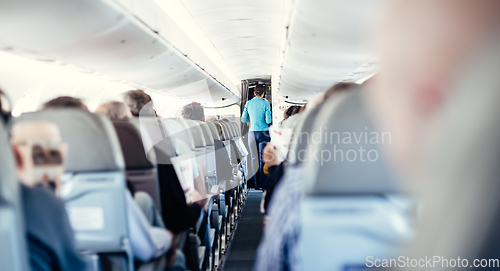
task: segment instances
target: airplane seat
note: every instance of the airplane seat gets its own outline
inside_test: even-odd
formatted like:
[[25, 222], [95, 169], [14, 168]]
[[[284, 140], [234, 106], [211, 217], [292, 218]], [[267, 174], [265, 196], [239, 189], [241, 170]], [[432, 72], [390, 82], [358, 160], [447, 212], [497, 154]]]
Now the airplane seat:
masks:
[[107, 263], [113, 262], [114, 268], [125, 270], [133, 270], [134, 266], [127, 225], [127, 213], [125, 200], [126, 190], [125, 165], [118, 137], [110, 120], [103, 116], [78, 109], [62, 109], [58, 108], [23, 114], [14, 121], [19, 122], [44, 121], [55, 123], [60, 129], [62, 140], [68, 144], [68, 153], [64, 162], [65, 166], [61, 196], [64, 201], [72, 227], [75, 233], [76, 245], [79, 250], [100, 253], [103, 269], [108, 268]]
[[241, 137], [240, 137], [238, 129], [236, 126], [237, 125], [235, 122], [231, 122], [230, 121], [229, 126], [232, 132], [232, 136], [231, 143], [233, 145], [232, 149], [233, 155], [238, 162], [238, 163], [242, 163], [241, 162], [246, 155], [245, 154], [244, 146], [240, 146], [240, 141]]
[[7, 270], [20, 271], [29, 270], [27, 251], [26, 236], [24, 228], [24, 222], [21, 197], [19, 189], [20, 186], [16, 174], [16, 168], [13, 155], [8, 138], [7, 130], [2, 123], [0, 126], [0, 194], [0, 244], [0, 261], [3, 270]]
[[481, 46], [460, 69], [452, 86], [452, 91], [448, 91], [450, 98], [437, 121], [439, 127], [426, 139], [424, 147], [416, 161], [419, 184], [416, 188], [418, 194], [425, 203], [422, 209], [419, 237], [412, 247], [413, 257], [431, 255], [438, 255], [444, 259], [451, 259], [460, 256], [462, 267], [468, 259], [468, 265], [478, 265], [469, 269], [498, 269], [498, 255], [500, 240], [498, 229], [500, 225], [500, 204], [498, 193], [500, 186], [499, 180], [500, 174], [498, 164], [500, 160], [500, 122], [498, 117], [500, 113], [498, 103], [500, 99], [500, 78], [497, 74], [500, 68], [500, 38], [498, 34], [492, 37]]
[[205, 122], [199, 122], [200, 127], [201, 126], [204, 138], [205, 138], [206, 145], [207, 167], [207, 172], [206, 176], [209, 183], [209, 190], [211, 194], [217, 194], [218, 190], [216, 186], [214, 191], [211, 189], [217, 184], [216, 175], [217, 170], [216, 169], [215, 143], [211, 130], [210, 125]]
[[221, 139], [216, 126], [213, 122], [207, 121], [209, 122], [205, 122], [208, 126], [210, 129], [210, 131], [214, 140], [221, 140]]
[[207, 144], [203, 130], [199, 123], [193, 120], [189, 120], [185, 120], [189, 127], [189, 131], [193, 138], [195, 146], [196, 159], [198, 164], [201, 168], [204, 176], [208, 176], [207, 161]]
[[142, 138], [140, 128], [133, 123], [127, 120], [123, 120], [121, 121], [113, 121], [114, 128], [118, 136], [125, 161], [127, 179], [133, 186], [135, 191], [142, 191], [148, 193], [152, 198], [156, 206], [161, 214], [161, 203], [156, 160], [156, 156], [154, 152], [149, 152], [146, 156], [143, 140], [149, 140], [147, 136]]
[[[185, 119], [184, 118], [184, 122], [188, 125], [189, 129], [194, 141], [195, 150], [197, 163], [200, 167], [205, 177], [205, 190], [208, 196], [207, 209], [207, 214], [211, 214], [213, 207], [213, 199], [210, 192], [210, 187], [208, 182], [207, 155], [207, 144], [203, 130], [199, 122], [193, 120]], [[198, 236], [202, 239], [202, 244], [206, 247], [206, 251], [204, 254], [206, 258], [203, 260], [207, 263], [204, 264], [210, 265], [212, 261], [212, 256], [211, 252], [213, 247], [215, 236], [215, 229], [211, 229], [211, 216], [205, 215], [201, 221], [200, 225], [200, 229], [198, 232]]]
[[309, 158], [303, 164], [305, 175], [303, 180], [305, 196], [301, 204], [301, 213], [300, 217], [302, 230], [299, 243], [303, 252], [304, 270], [355, 270], [367, 268], [368, 260], [397, 258], [403, 252], [414, 233], [412, 212], [415, 207], [405, 188], [395, 181], [388, 168], [381, 149], [383, 140], [390, 141], [389, 137], [383, 138], [383, 134], [377, 131], [363, 108], [361, 97], [363, 90], [353, 90], [352, 92], [337, 94], [338, 96], [326, 101], [320, 108], [312, 125], [311, 135], [318, 133], [316, 139], [310, 138]]
[[[230, 158], [231, 158], [231, 151], [230, 147], [231, 133], [226, 122], [220, 122], [220, 124], [222, 128], [223, 139], [222, 139], [227, 151]], [[231, 160], [231, 164], [235, 162]]]
[[290, 144], [289, 149], [287, 153], [286, 166], [300, 166], [304, 160], [307, 160], [307, 153], [310, 141], [310, 135], [312, 131], [314, 120], [318, 117], [321, 107], [325, 104], [319, 104], [311, 110], [301, 113], [294, 127]]
[[[165, 133], [165, 137], [172, 143], [175, 150], [175, 157], [169, 158], [172, 164], [178, 177], [181, 186], [185, 192], [186, 198], [189, 202], [190, 200], [189, 189], [194, 189], [193, 174], [195, 170], [194, 167], [197, 165], [196, 160], [196, 147], [194, 138], [190, 130], [190, 126], [187, 120], [169, 118], [167, 119], [160, 119], [161, 124]], [[185, 249], [186, 254], [188, 269], [193, 270], [198, 270], [205, 260], [206, 256], [206, 247], [202, 245], [199, 235], [202, 224], [205, 219], [204, 210], [202, 209], [195, 226], [191, 230], [187, 238], [188, 244]]]

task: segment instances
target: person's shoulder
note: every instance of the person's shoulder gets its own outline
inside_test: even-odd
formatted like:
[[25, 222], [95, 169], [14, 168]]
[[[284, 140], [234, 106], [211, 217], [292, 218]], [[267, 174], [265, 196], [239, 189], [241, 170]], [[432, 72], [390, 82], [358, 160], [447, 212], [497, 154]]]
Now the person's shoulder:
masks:
[[53, 214], [57, 214], [64, 210], [64, 204], [60, 199], [56, 197], [54, 193], [45, 188], [37, 187], [29, 187], [21, 184], [21, 189], [23, 204], [26, 209], [29, 213], [34, 213], [38, 214], [42, 213], [46, 215]]
[[39, 187], [30, 187], [23, 185], [21, 185], [21, 192], [24, 200], [24, 198], [25, 198], [31, 201], [40, 202], [44, 202], [45, 204], [43, 205], [61, 205], [62, 203], [55, 195], [53, 192], [45, 188]]

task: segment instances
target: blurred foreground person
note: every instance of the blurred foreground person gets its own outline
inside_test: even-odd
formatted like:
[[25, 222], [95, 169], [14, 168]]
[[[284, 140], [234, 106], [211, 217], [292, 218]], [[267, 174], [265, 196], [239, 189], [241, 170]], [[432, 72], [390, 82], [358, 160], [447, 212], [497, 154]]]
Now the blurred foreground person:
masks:
[[[27, 123], [17, 124], [13, 126], [11, 142], [16, 159], [18, 177], [21, 183], [26, 184], [21, 186], [21, 191], [27, 235], [30, 264], [32, 270], [86, 270], [86, 264], [79, 256], [76, 250], [74, 236], [63, 202], [56, 197], [53, 190], [59, 189], [62, 165], [64, 154], [58, 127], [51, 123]], [[56, 180], [57, 184], [49, 185], [49, 181]], [[35, 186], [31, 188], [24, 185]], [[52, 180], [48, 179], [49, 175]]]
[[[498, 94], [498, 68], [500, 63], [489, 63], [489, 70], [475, 60], [497, 61], [500, 36], [500, 2], [493, 0], [467, 1], [437, 0], [394, 1], [391, 11], [383, 22], [377, 37], [376, 44], [380, 54], [381, 69], [374, 81], [374, 87], [367, 97], [381, 130], [392, 132], [393, 144], [385, 145], [395, 171], [413, 187], [424, 204], [418, 235], [411, 256], [417, 259], [438, 257], [446, 259], [464, 259], [468, 262], [465, 269], [475, 269], [473, 259], [498, 259], [499, 243], [497, 222], [492, 223], [498, 216], [498, 172], [492, 173], [488, 163], [497, 162], [498, 157], [491, 156], [499, 142], [484, 147], [492, 128], [497, 126], [498, 118], [487, 114], [479, 117], [480, 112], [498, 107], [486, 96]], [[452, 268], [451, 264], [438, 265], [438, 269]], [[418, 266], [418, 270], [427, 270], [433, 267]], [[486, 54], [491, 48], [494, 53]], [[491, 123], [481, 124], [489, 119]]]

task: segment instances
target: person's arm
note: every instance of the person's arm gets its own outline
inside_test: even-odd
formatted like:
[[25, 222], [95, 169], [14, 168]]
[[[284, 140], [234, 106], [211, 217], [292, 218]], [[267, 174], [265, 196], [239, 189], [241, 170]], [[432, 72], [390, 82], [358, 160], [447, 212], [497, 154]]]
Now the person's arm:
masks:
[[139, 207], [133, 199], [129, 191], [126, 191], [126, 201], [128, 213], [128, 219], [130, 242], [134, 258], [143, 262], [148, 262], [166, 253], [171, 248], [173, 240], [173, 235], [165, 229], [151, 226]]
[[241, 117], [241, 121], [244, 123], [248, 123], [250, 120], [250, 118], [248, 112], [248, 103], [249, 102], [245, 103], [244, 109]]
[[269, 102], [266, 102], [265, 113], [265, 120], [268, 125], [270, 125], [272, 122], [272, 116], [270, 104]]

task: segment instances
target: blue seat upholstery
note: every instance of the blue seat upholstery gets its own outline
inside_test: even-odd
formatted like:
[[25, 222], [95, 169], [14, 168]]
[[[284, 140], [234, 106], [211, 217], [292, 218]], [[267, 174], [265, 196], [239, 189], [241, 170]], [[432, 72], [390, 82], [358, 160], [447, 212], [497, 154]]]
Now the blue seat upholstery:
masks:
[[2, 270], [24, 271], [29, 269], [27, 258], [26, 243], [24, 228], [24, 223], [18, 180], [16, 180], [16, 168], [10, 145], [8, 141], [7, 132], [3, 124], [0, 124], [0, 207], [0, 261]]
[[65, 173], [63, 178], [62, 195], [75, 235], [77, 248], [81, 250], [102, 253], [120, 253], [126, 256], [125, 270], [133, 270], [133, 256], [131, 250], [128, 233], [127, 213], [125, 201], [126, 178], [125, 173], [125, 165], [118, 137], [111, 122], [106, 117], [78, 109], [48, 109], [41, 111], [24, 114], [17, 118], [15, 122], [45, 121], [55, 123], [60, 129], [62, 140], [68, 144], [68, 153], [65, 163]]

